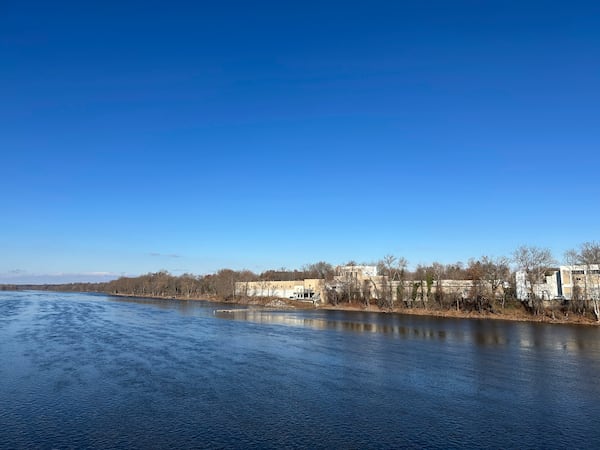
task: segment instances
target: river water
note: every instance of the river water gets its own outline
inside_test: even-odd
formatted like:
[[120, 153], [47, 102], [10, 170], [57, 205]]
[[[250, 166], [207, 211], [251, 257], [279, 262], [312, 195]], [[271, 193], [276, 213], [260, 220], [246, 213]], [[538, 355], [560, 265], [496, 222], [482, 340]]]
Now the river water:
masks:
[[0, 448], [402, 448], [490, 447], [495, 448], [600, 448], [600, 328], [593, 327], [432, 318], [370, 313], [325, 311], [279, 312], [254, 310], [231, 313], [217, 310], [230, 307], [211, 303], [122, 299], [101, 295], [36, 292], [0, 292]]

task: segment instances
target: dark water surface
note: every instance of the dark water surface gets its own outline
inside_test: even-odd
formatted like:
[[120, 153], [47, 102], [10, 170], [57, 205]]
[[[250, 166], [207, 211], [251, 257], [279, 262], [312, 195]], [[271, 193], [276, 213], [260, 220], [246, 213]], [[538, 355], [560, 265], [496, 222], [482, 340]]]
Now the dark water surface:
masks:
[[199, 302], [124, 300], [98, 295], [21, 292], [0, 292], [0, 448], [200, 448], [398, 448], [403, 447], [600, 448], [600, 328], [320, 311], [294, 312], [242, 311], [234, 314], [214, 312], [224, 306]]

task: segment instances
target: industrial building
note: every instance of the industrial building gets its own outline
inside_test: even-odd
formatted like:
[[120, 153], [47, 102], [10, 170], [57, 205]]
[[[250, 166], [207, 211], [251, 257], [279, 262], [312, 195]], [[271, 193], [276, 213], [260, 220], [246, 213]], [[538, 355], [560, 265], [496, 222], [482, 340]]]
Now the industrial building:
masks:
[[534, 283], [533, 288], [527, 279], [525, 271], [518, 271], [516, 274], [516, 290], [517, 298], [521, 300], [525, 300], [529, 298], [532, 292], [538, 298], [545, 300], [568, 300], [580, 298], [583, 299], [600, 299], [600, 265], [594, 264], [592, 265], [566, 265], [551, 269], [546, 272], [543, 279], [538, 283]]

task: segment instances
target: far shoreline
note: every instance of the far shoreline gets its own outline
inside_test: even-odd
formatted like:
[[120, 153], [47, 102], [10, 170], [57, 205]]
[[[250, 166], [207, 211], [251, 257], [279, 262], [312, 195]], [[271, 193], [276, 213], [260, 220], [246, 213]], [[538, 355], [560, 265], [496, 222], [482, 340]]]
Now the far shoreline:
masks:
[[81, 293], [103, 295], [122, 298], [173, 301], [211, 302], [232, 305], [249, 306], [276, 311], [311, 310], [338, 311], [371, 313], [458, 319], [493, 320], [550, 324], [596, 326], [600, 326], [600, 323], [592, 318], [573, 314], [565, 317], [562, 312], [555, 312], [554, 317], [547, 312], [541, 315], [535, 316], [522, 309], [508, 308], [497, 313], [457, 310], [445, 310], [426, 308], [405, 308], [383, 309], [371, 304], [367, 306], [356, 304], [320, 304], [309, 301], [304, 301], [273, 297], [237, 297], [230, 299], [214, 295], [206, 295], [202, 297], [170, 296], [144, 294], [140, 295], [100, 291], [76, 291], [42, 288], [37, 289], [30, 285], [25, 289], [7, 289], [3, 291], [21, 291], [26, 290], [71, 293]]

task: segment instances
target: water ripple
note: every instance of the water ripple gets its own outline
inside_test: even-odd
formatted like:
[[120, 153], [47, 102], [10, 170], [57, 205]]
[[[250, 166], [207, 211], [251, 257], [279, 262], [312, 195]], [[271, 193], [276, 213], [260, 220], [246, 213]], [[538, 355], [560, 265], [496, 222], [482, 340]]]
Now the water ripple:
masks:
[[593, 432], [600, 412], [600, 387], [596, 380], [600, 367], [598, 328], [550, 327], [536, 325], [316, 311], [298, 312], [250, 311], [232, 315], [213, 314], [218, 307], [208, 304], [113, 300], [100, 295], [0, 292], [0, 448], [424, 448], [483, 447], [500, 448], [600, 448], [600, 438]]

